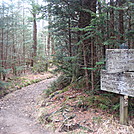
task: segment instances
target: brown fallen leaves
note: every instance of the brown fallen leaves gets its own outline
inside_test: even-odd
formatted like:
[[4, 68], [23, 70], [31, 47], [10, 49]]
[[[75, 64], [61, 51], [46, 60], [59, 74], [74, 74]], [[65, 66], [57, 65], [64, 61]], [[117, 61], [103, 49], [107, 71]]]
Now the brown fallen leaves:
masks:
[[81, 91], [77, 91], [70, 89], [68, 91], [56, 93], [55, 95], [51, 96], [51, 95], [43, 100], [40, 110], [39, 119], [42, 124], [55, 132], [62, 133], [62, 134], [66, 133], [71, 134], [117, 134], [133, 134], [134, 132], [134, 119], [131, 119], [128, 126], [122, 125], [119, 124], [119, 118], [115, 117], [114, 116], [114, 115], [108, 113], [108, 111], [104, 111], [100, 109], [93, 107], [88, 102], [88, 106], [85, 102], [82, 101], [83, 98], [89, 97], [89, 96]]

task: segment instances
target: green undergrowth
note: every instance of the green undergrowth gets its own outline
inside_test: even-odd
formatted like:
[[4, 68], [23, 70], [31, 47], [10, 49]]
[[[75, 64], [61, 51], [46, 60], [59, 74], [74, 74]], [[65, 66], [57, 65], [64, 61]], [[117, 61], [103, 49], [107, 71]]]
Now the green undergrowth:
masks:
[[43, 80], [48, 79], [54, 76], [52, 75], [49, 76], [45, 78], [37, 79], [31, 79], [23, 77], [19, 76], [21, 77], [13, 77], [9, 79], [5, 82], [0, 82], [5, 84], [3, 85], [4, 84], [0, 84], [1, 85], [0, 89], [1, 87], [0, 93], [0, 97], [1, 97], [11, 92], [22, 88], [23, 87], [25, 87], [32, 84], [37, 83]]
[[14, 89], [12, 90], [21, 89], [23, 87], [25, 87], [34, 83], [36, 83], [42, 80], [40, 79], [30, 80], [30, 79], [18, 77], [15, 77], [15, 78], [8, 80], [9, 86], [6, 88]]
[[[119, 114], [120, 100], [120, 96], [116, 94], [107, 92], [104, 92], [100, 90], [88, 91], [87, 90], [85, 87], [85, 83], [84, 79], [81, 79], [72, 83], [71, 82], [70, 78], [66, 77], [63, 75], [62, 75], [53, 83], [51, 85], [48, 89], [44, 91], [46, 96], [51, 98], [55, 96], [63, 93], [71, 89], [72, 89], [78, 92], [82, 92], [82, 93], [87, 95], [87, 97], [83, 96], [80, 95], [75, 98], [73, 98], [75, 102], [77, 99], [77, 102], [76, 107], [86, 109], [93, 107], [91, 108], [98, 108], [102, 110], [115, 115], [116, 116], [120, 115]], [[129, 115], [132, 117], [134, 117], [134, 99], [130, 97], [129, 98]], [[66, 101], [70, 99], [68, 99], [70, 97], [66, 96], [66, 100]]]
[[58, 77], [58, 79], [51, 84], [48, 89], [44, 90], [44, 91], [47, 97], [48, 96], [52, 94], [57, 91], [61, 93], [69, 89], [67, 89], [68, 84], [69, 86], [71, 82], [71, 78], [69, 77], [67, 77], [63, 75], [62, 75]]
[[49, 77], [42, 79], [31, 79], [33, 80], [26, 78], [20, 77], [16, 77], [8, 82], [10, 82], [9, 86], [10, 84], [10, 88], [19, 89], [23, 87], [25, 87], [34, 83], [37, 83], [41, 81], [52, 77], [51, 75], [50, 77]]
[[[119, 109], [120, 105], [119, 102], [120, 96], [116, 94], [105, 92], [99, 90], [92, 92], [88, 91], [88, 93], [85, 87], [84, 79], [80, 79], [80, 80], [73, 82], [69, 80], [71, 79], [62, 75], [53, 83], [52, 83], [50, 87], [44, 91], [43, 102], [40, 108], [45, 110], [41, 110], [41, 113], [38, 119], [40, 123], [45, 125], [45, 127], [53, 131], [61, 131], [69, 133], [67, 134], [78, 133], [74, 130], [79, 129], [81, 134], [85, 132], [92, 132], [95, 130], [85, 125], [84, 122], [86, 122], [88, 117], [84, 114], [83, 119], [80, 119], [78, 123], [75, 124], [73, 121], [78, 118], [79, 118], [79, 115], [77, 115], [78, 111], [83, 112], [83, 114], [89, 113], [89, 112], [93, 111], [93, 113], [95, 113], [91, 119], [93, 124], [98, 124], [99, 126], [102, 122], [104, 117], [103, 115], [106, 114], [107, 118], [110, 114], [113, 117], [117, 117], [118, 120], [119, 116]], [[130, 119], [134, 117], [133, 113], [134, 113], [134, 111], [133, 111], [134, 107], [133, 98], [129, 98], [129, 115]], [[87, 117], [87, 118], [84, 118], [84, 116]], [[100, 110], [100, 115], [99, 113]]]
[[3, 96], [7, 94], [7, 89], [5, 88], [7, 85], [7, 83], [2, 81], [0, 81], [0, 98]]
[[[78, 107], [86, 109], [93, 107], [91, 108], [98, 108], [104, 111], [108, 111], [110, 113], [117, 113], [119, 108], [119, 98], [115, 98], [117, 99], [113, 101], [115, 102], [112, 101], [112, 99], [106, 96], [103, 96], [103, 94], [99, 95], [88, 95], [88, 97], [84, 97], [82, 96], [78, 97]], [[115, 99], [114, 97], [113, 98]]]

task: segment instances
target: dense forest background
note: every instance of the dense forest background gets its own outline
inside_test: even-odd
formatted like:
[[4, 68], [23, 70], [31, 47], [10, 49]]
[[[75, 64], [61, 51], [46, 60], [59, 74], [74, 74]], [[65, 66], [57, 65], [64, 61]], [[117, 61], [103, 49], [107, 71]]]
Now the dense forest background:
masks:
[[93, 93], [100, 89], [100, 69], [104, 68], [105, 62], [105, 49], [115, 48], [113, 49], [119, 48], [122, 43], [128, 44], [128, 48], [134, 49], [134, 4], [133, 0], [45, 0], [42, 2], [39, 0], [1, 0], [0, 5], [0, 87], [3, 87], [4, 82], [11, 76], [16, 76], [27, 73], [27, 71], [31, 70], [35, 73], [39, 73], [45, 71], [47, 71], [49, 66], [53, 64], [56, 68], [56, 72], [62, 72], [61, 83], [60, 87], [64, 87], [68, 85], [73, 82], [81, 82], [84, 86], [87, 91], [91, 91]]

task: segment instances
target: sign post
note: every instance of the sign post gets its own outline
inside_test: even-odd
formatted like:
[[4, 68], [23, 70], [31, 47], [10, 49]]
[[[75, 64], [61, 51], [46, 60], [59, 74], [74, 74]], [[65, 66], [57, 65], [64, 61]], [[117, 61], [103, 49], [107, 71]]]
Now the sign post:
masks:
[[101, 73], [101, 90], [115, 93], [120, 94], [120, 123], [123, 124], [127, 124], [128, 122], [128, 96], [134, 97], [134, 49], [107, 49], [106, 52], [106, 70], [102, 70]]
[[126, 125], [128, 124], [128, 96], [120, 96], [120, 123]]

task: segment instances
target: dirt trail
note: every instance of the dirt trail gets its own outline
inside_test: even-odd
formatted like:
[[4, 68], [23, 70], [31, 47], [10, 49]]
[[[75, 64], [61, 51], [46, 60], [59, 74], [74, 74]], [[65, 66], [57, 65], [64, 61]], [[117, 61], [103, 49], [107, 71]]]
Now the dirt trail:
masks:
[[10, 94], [9, 94], [2, 99], [0, 101], [0, 134], [52, 134], [52, 132], [49, 132], [41, 127], [41, 125], [36, 122], [36, 118], [38, 107], [39, 109], [38, 99], [40, 96], [43, 90], [47, 88], [48, 85], [51, 85], [49, 84], [57, 78], [51, 78], [29, 86], [25, 87], [20, 90], [14, 92]]

